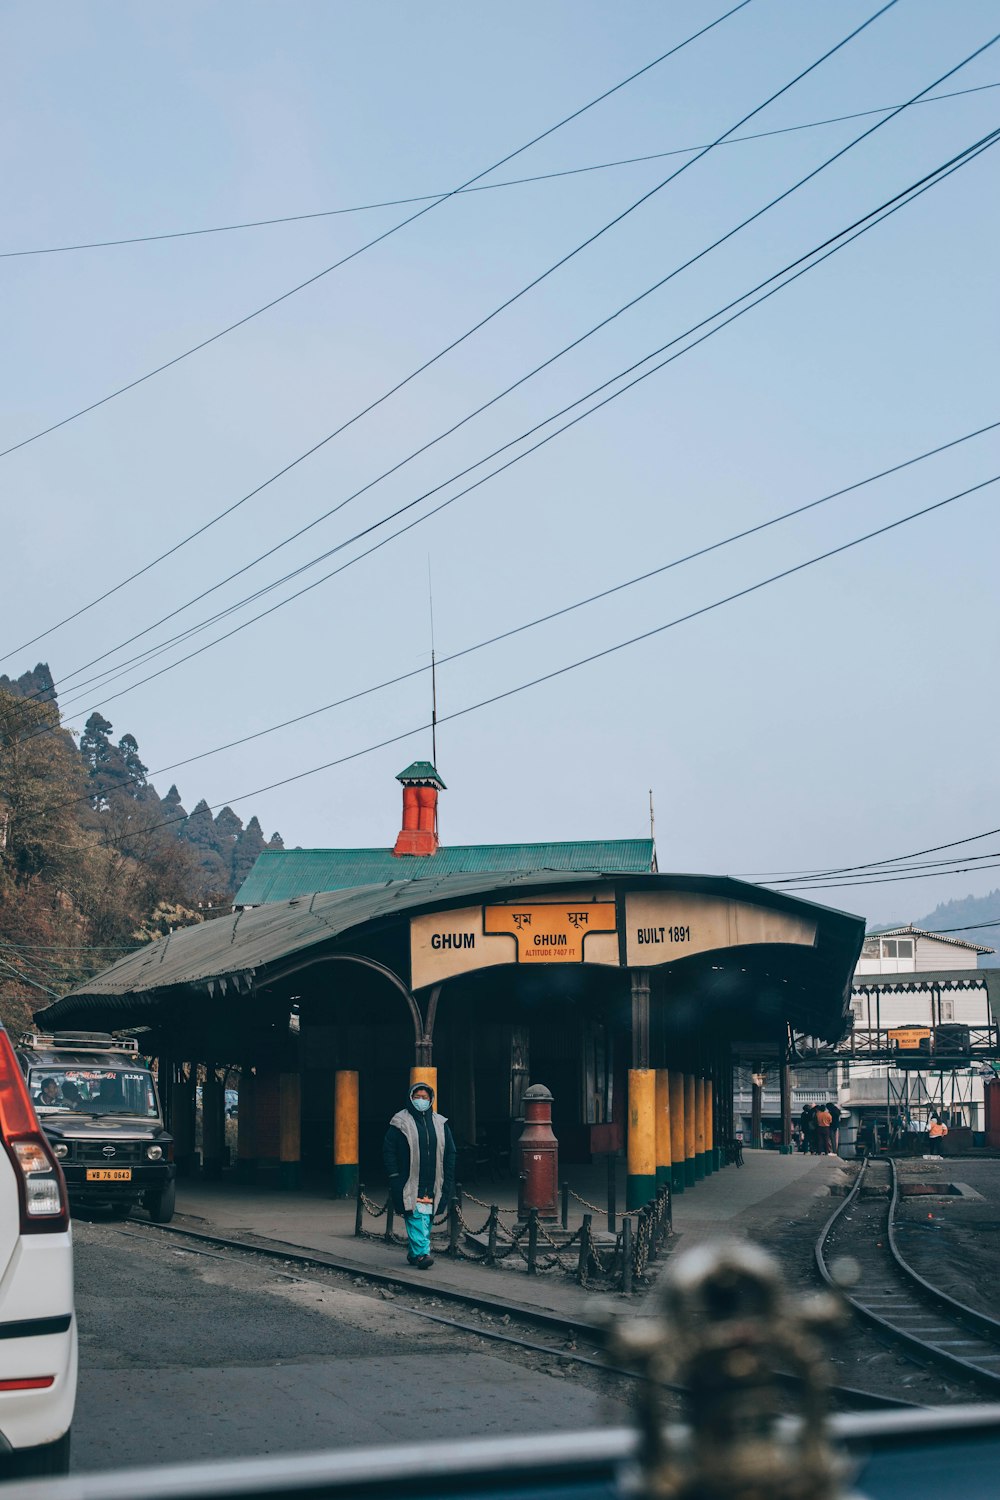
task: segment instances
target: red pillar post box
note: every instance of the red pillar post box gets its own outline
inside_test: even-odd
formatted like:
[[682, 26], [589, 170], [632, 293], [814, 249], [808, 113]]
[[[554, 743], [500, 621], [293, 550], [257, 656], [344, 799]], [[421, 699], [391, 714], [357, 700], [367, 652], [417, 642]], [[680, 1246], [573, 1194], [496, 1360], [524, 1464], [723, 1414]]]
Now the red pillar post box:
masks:
[[547, 1086], [536, 1084], [530, 1086], [522, 1096], [525, 1118], [525, 1125], [519, 1140], [520, 1175], [518, 1209], [519, 1217], [525, 1219], [530, 1209], [537, 1209], [540, 1219], [555, 1220], [558, 1215], [558, 1144], [551, 1125], [553, 1097]]

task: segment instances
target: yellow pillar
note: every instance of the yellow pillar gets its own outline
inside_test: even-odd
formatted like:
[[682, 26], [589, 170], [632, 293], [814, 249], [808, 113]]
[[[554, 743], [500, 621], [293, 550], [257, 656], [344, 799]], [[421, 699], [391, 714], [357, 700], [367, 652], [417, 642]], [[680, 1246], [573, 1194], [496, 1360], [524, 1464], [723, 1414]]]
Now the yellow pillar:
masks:
[[628, 1073], [627, 1187], [626, 1208], [630, 1210], [641, 1207], [655, 1196], [656, 1180], [656, 1135], [655, 1122], [656, 1100], [656, 1072], [650, 1069], [630, 1069]]
[[684, 1170], [686, 1187], [693, 1187], [696, 1181], [695, 1162], [696, 1145], [695, 1098], [695, 1079], [693, 1074], [684, 1073], [684, 1084], [685, 1105], [684, 1110], [685, 1134], [685, 1161]]
[[359, 1141], [359, 1076], [357, 1071], [339, 1070], [335, 1073], [334, 1090], [334, 1173], [333, 1192], [335, 1197], [350, 1197], [356, 1194], [358, 1183]]
[[714, 1079], [710, 1076], [705, 1083], [705, 1160], [706, 1176], [717, 1170], [717, 1164], [714, 1139]]
[[280, 1073], [278, 1106], [279, 1120], [279, 1185], [287, 1190], [300, 1187], [301, 1103], [300, 1073]]
[[680, 1071], [671, 1069], [669, 1073], [669, 1088], [671, 1143], [671, 1186], [674, 1193], [684, 1192], [685, 1131], [684, 1078]]
[[700, 1180], [705, 1177], [705, 1080], [701, 1076], [695, 1078], [695, 1172], [696, 1180]]
[[437, 1086], [438, 1069], [429, 1065], [418, 1064], [410, 1069], [410, 1089], [418, 1082], [422, 1082], [430, 1086], [433, 1091], [433, 1108], [435, 1112], [440, 1112], [440, 1101], [438, 1097]]
[[656, 1069], [655, 1096], [656, 1180], [657, 1189], [670, 1184], [672, 1155], [669, 1074], [667, 1069]]

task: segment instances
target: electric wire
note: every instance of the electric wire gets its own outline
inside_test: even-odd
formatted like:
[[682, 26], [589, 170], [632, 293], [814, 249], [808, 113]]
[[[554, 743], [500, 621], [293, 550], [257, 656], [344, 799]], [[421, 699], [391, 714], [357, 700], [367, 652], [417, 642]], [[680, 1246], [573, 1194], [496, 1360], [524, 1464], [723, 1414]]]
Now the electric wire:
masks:
[[[703, 148], [703, 142], [695, 145], [595, 163], [491, 183], [480, 183], [457, 189], [450, 194], [446, 190], [381, 200], [349, 206], [190, 229], [22, 249], [0, 251], [0, 259], [35, 257], [200, 237], [356, 214], [426, 202], [450, 196], [458, 197], [615, 169], [693, 153]], [[752, 142], [865, 118], [899, 108], [894, 106], [881, 106], [734, 137], [720, 144], [727, 146]], [[932, 104], [999, 88], [1000, 81], [961, 89], [917, 101], [922, 104]]]
[[1000, 863], [978, 866], [959, 866], [950, 870], [943, 870], [906, 875], [874, 875], [870, 878], [861, 878], [850, 880], [835, 880], [811, 884], [805, 884], [781, 888], [800, 891], [836, 890], [914, 880], [926, 880], [963, 873], [975, 873], [980, 870], [1000, 868]]
[[[794, 565], [790, 566], [707, 604], [532, 678], [438, 717], [438, 726], [463, 718], [610, 657], [733, 603], [753, 595], [768, 587], [943, 509], [1000, 482], [999, 473], [989, 478], [880, 526]], [[431, 725], [428, 720], [375, 743], [256, 788], [209, 805], [211, 811], [259, 796], [341, 766], [428, 731]], [[145, 832], [186, 820], [177, 816], [149, 825]]]
[[[568, 344], [343, 499], [243, 565], [156, 620], [62, 677], [62, 683], [68, 684], [94, 666], [137, 641], [281, 551], [451, 435], [576, 348], [775, 207], [921, 98], [943, 80], [938, 79], [851, 141], [746, 218], [591, 327]], [[502, 452], [501, 447], [436, 486], [441, 490]], [[118, 664], [119, 670], [147, 658], [145, 653]], [[301, 568], [270, 585], [276, 587], [302, 572]], [[327, 551], [304, 566], [315, 566], [331, 554]], [[163, 644], [167, 647], [189, 637], [186, 632]], [[88, 686], [104, 677], [104, 672], [76, 687]], [[968, 57], [944, 78], [966, 66]], [[228, 608], [241, 608], [246, 600]], [[209, 624], [224, 616], [215, 614]], [[420, 497], [425, 500], [435, 489]]]
[[[609, 597], [816, 508], [894, 474], [999, 427], [999, 420], [974, 431], [900, 462], [854, 483], [724, 537], [628, 579], [438, 658], [438, 665], [443, 666]], [[291, 718], [148, 772], [151, 777], [159, 776], [281, 730], [428, 672], [430, 664], [424, 664], [327, 704], [312, 708]], [[822, 872], [804, 871], [795, 873], [815, 879]]]
[[[890, 865], [896, 865], [931, 854], [954, 848], [989, 837], [1000, 834], [1000, 826], [960, 839], [921, 849], [910, 853], [879, 860], [849, 866], [803, 872], [797, 872], [805, 878], [812, 879], [826, 878], [840, 874], [848, 874]], [[955, 856], [962, 859], [967, 856]], [[763, 878], [758, 871], [758, 878]]]
[[[18, 651], [25, 649], [86, 612], [142, 575], [239, 508], [262, 489], [295, 466], [390, 398], [433, 365], [471, 337], [553, 274], [636, 211], [699, 161], [749, 120], [760, 113], [845, 46], [875, 21], [897, 4], [899, 0], [887, 0], [879, 9], [790, 80], [719, 135], [712, 143], [701, 150], [593, 233], [506, 299], [457, 337], [356, 413], [332, 433], [328, 435], [305, 453], [300, 455], [282, 470], [208, 521], [146, 565], [56, 624], [15, 648], [0, 659], [5, 660]], [[752, 0], [741, 0], [741, 4], [714, 23], [716, 25]], [[0, 450], [0, 459], [14, 449]], [[675, 51], [688, 43], [679, 44]], [[70, 417], [58, 426], [75, 418]], [[430, 211], [425, 209], [420, 212]], [[55, 430], [50, 428], [45, 431]]]
[[[636, 385], [697, 346], [706, 339], [790, 284], [860, 236], [928, 190], [996, 143], [1000, 133], [998, 129], [967, 148], [954, 158], [889, 200], [890, 208], [882, 205], [824, 243], [833, 246], [821, 255], [817, 254], [824, 246], [817, 246], [727, 305], [657, 350], [644, 357], [627, 370], [621, 372], [538, 425], [545, 426], [626, 375], [701, 327], [721, 316], [724, 312], [750, 297], [761, 287], [765, 287], [787, 273], [793, 267], [802, 265], [800, 269], [744, 307], [733, 313], [726, 320], [648, 370], [641, 373], [629, 383], [578, 415], [521, 453], [516, 455], [466, 488], [449, 497], [438, 505], [393, 533], [377, 542], [365, 551], [276, 604], [236, 626], [231, 630], [153, 673], [149, 674], [116, 693], [103, 698], [101, 704], [106, 705], [136, 688], [159, 677], [228, 639], [246, 628], [324, 583], [337, 574], [427, 520], [540, 448]], [[258, 598], [314, 564], [315, 559], [285, 578], [265, 587], [247, 600], [240, 601], [210, 620], [190, 628], [186, 634], [191, 635]], [[370, 531], [417, 505], [426, 496], [420, 496], [351, 538], [333, 548], [319, 559], [320, 561], [365, 536]], [[127, 665], [114, 669], [110, 674], [101, 674], [107, 685], [119, 671], [123, 674], [129, 669]], [[174, 642], [167, 643], [144, 654], [147, 658], [169, 648]], [[508, 447], [530, 434], [523, 434], [504, 446]], [[69, 699], [67, 708], [82, 700], [82, 697]], [[854, 228], [858, 223], [863, 227]]]
[[0, 459], [63, 427], [152, 378], [212, 344], [328, 275], [414, 222], [515, 157], [521, 154], [684, 48], [749, 4], [753, 0], [741, 0], [737, 5], [622, 81], [464, 182], [387, 229], [345, 256], [236, 321], [178, 355], [75, 412], [1, 451]]

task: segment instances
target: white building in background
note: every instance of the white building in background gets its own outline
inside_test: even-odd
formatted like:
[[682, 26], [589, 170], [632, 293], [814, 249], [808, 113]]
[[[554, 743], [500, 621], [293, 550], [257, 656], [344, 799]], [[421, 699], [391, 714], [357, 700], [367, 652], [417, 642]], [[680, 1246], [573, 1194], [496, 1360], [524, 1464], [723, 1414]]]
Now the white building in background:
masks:
[[[853, 978], [851, 1006], [856, 1045], [866, 1033], [890, 1031], [908, 1032], [916, 1054], [929, 1049], [931, 1036], [948, 1039], [938, 1028], [952, 1027], [957, 1052], [968, 1046], [968, 1034], [996, 1023], [990, 1000], [1000, 998], [1000, 971], [977, 968], [979, 957], [995, 950], [957, 938], [906, 925], [867, 937]], [[883, 1062], [865, 1062], [847, 1058], [792, 1070], [792, 1116], [795, 1123], [805, 1105], [833, 1101], [845, 1112], [841, 1132], [841, 1155], [852, 1156], [858, 1126], [873, 1115], [884, 1129], [901, 1108], [915, 1124], [924, 1125], [932, 1109], [945, 1110], [956, 1128], [961, 1124], [975, 1132], [984, 1129], [984, 1075], [990, 1071], [977, 1064], [967, 1068], [902, 1068]], [[762, 1101], [762, 1120], [765, 1145], [780, 1142], [780, 1098], [778, 1069], [766, 1073]], [[735, 1076], [734, 1123], [748, 1143], [751, 1138], [751, 1078], [745, 1068]]]

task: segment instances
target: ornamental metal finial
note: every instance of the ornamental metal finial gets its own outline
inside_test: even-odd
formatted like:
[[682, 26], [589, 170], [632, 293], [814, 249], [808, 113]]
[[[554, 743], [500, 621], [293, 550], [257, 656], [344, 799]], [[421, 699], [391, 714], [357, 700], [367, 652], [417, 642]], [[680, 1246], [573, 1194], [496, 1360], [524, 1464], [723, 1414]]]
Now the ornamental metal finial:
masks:
[[[676, 1256], [665, 1274], [660, 1316], [646, 1324], [610, 1328], [607, 1355], [645, 1375], [638, 1409], [641, 1441], [635, 1489], [650, 1500], [831, 1500], [838, 1494], [838, 1466], [827, 1439], [825, 1421], [830, 1371], [825, 1337], [842, 1321], [843, 1313], [834, 1295], [797, 1296], [787, 1291], [781, 1268], [767, 1252], [744, 1241], [700, 1246]], [[669, 1428], [666, 1420], [664, 1383], [670, 1381], [686, 1387], [686, 1429]]]

